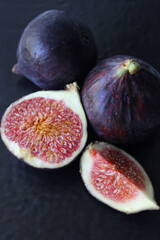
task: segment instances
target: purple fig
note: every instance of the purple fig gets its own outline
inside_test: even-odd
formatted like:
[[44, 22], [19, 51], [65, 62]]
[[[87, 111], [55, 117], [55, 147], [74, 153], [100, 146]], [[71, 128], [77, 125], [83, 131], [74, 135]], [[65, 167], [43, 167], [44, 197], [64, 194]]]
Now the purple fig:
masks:
[[82, 82], [89, 71], [96, 63], [97, 55], [97, 51], [93, 35], [88, 27], [76, 18], [61, 10], [50, 10], [41, 14], [30, 22], [25, 29], [20, 39], [17, 51], [17, 57], [18, 63], [12, 68], [14, 73], [23, 75], [41, 88], [46, 89], [58, 89], [63, 88], [67, 84], [76, 81], [81, 86]]
[[131, 143], [143, 140], [155, 132], [160, 125], [160, 74], [150, 65], [142, 60], [129, 56], [115, 56], [101, 62], [90, 72], [85, 81], [82, 91], [82, 98], [84, 107], [89, 120], [93, 128], [99, 137], [110, 142], [118, 144]]

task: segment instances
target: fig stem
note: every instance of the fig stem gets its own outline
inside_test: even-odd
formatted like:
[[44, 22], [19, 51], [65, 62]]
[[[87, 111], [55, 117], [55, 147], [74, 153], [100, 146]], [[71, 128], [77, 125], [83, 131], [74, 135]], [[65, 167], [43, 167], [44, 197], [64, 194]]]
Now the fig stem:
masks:
[[13, 73], [18, 75], [22, 75], [21, 74], [19, 67], [19, 64], [17, 63], [13, 66], [12, 71]]
[[138, 60], [131, 60], [128, 67], [128, 70], [130, 74], [134, 74], [140, 70], [141, 68], [140, 64], [136, 61]]
[[134, 74], [140, 70], [141, 68], [140, 64], [139, 64], [137, 59], [129, 59], [125, 61], [120, 67], [117, 72], [117, 75], [121, 77], [122, 76], [125, 74], [127, 73], [125, 72], [129, 72], [131, 75]]

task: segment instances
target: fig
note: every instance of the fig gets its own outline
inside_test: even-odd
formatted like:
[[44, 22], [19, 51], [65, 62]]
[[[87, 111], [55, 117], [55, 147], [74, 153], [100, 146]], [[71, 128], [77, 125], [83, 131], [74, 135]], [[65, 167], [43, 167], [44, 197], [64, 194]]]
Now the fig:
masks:
[[82, 90], [82, 99], [86, 114], [93, 128], [98, 136], [102, 139], [115, 144], [126, 144], [139, 142], [144, 140], [153, 134], [157, 130], [160, 125], [160, 99], [159, 95], [160, 89], [160, 74], [151, 66], [143, 60], [128, 56], [121, 55], [109, 58], [102, 61], [90, 71], [84, 83]]
[[63, 89], [65, 85], [76, 81], [80, 87], [86, 75], [96, 63], [97, 55], [97, 50], [94, 38], [90, 30], [87, 25], [83, 23], [75, 17], [63, 10], [50, 10], [41, 14], [31, 21], [26, 27], [23, 32], [18, 45], [17, 54], [17, 59], [18, 63], [14, 66], [12, 71], [17, 74], [23, 75], [34, 83], [39, 87], [43, 89]]
[[102, 202], [115, 209], [124, 212], [128, 214], [133, 213], [139, 212], [145, 210], [153, 210], [160, 209], [154, 199], [153, 188], [149, 178], [140, 164], [132, 157], [124, 151], [106, 142], [97, 142], [89, 144], [89, 145], [84, 152], [81, 158], [80, 165], [80, 171], [85, 185], [89, 192], [96, 198]]
[[1, 126], [1, 136], [3, 141], [7, 147], [17, 158], [22, 159], [31, 166], [39, 168], [48, 168], [52, 169], [62, 167], [68, 164], [76, 158], [76, 157], [82, 150], [85, 145], [87, 138], [87, 123], [78, 92], [76, 82], [66, 86], [66, 90], [52, 91], [39, 91], [28, 95], [20, 99], [9, 106], [2, 117]]

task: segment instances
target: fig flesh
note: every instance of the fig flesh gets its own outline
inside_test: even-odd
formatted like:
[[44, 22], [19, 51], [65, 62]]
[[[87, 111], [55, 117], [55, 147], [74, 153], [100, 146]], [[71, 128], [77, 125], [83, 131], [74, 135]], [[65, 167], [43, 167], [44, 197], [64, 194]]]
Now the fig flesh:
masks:
[[147, 63], [142, 60], [133, 57], [120, 55], [122, 56], [115, 56], [107, 59], [101, 62], [90, 72], [85, 81], [82, 91], [82, 98], [84, 107], [88, 118], [93, 128], [99, 137], [109, 142], [117, 144], [122, 144], [138, 142], [146, 139], [156, 131], [160, 125], [160, 99], [159, 95], [160, 89], [160, 74], [152, 67]]
[[145, 210], [153, 210], [160, 209], [154, 199], [153, 188], [149, 178], [140, 164], [132, 157], [128, 154], [122, 150], [112, 145], [105, 142], [96, 142], [90, 144], [83, 154], [81, 158], [80, 167], [80, 171], [85, 185], [89, 192], [97, 199], [113, 208], [126, 213], [134, 213]]
[[8, 149], [18, 158], [23, 160], [30, 165], [39, 168], [57, 168], [65, 166], [75, 159], [76, 157], [82, 150], [85, 145], [87, 138], [87, 124], [86, 119], [80, 100], [76, 83], [68, 84], [66, 90], [56, 91], [39, 91], [26, 96], [20, 99], [9, 106], [2, 117], [1, 126], [1, 137]]
[[17, 51], [17, 57], [18, 63], [13, 68], [14, 73], [23, 75], [34, 83], [39, 87], [43, 89], [63, 89], [65, 85], [76, 81], [80, 87], [86, 75], [96, 63], [97, 55], [97, 51], [93, 35], [88, 27], [83, 23], [63, 10], [50, 10], [41, 14], [31, 21], [26, 27], [20, 39]]

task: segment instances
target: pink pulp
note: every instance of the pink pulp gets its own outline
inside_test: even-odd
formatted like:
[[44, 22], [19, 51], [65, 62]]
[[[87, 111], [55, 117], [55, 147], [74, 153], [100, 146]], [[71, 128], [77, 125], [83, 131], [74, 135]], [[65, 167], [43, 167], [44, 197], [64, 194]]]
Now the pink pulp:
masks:
[[82, 138], [83, 128], [81, 120], [77, 114], [72, 111], [69, 107], [67, 107], [63, 101], [59, 101], [52, 99], [40, 97], [36, 97], [31, 99], [25, 100], [12, 107], [6, 117], [4, 125], [5, 130], [5, 134], [9, 140], [14, 142], [18, 144], [20, 148], [25, 149], [29, 149], [32, 156], [36, 157], [46, 162], [53, 163], [57, 163], [61, 162], [72, 155], [79, 147]]
[[117, 150], [105, 147], [100, 152], [95, 149], [90, 149], [90, 155], [94, 160], [91, 175], [91, 180], [93, 185], [96, 190], [104, 196], [114, 201], [120, 202], [124, 202], [128, 200], [132, 199], [136, 197], [138, 193], [138, 189], [145, 189], [145, 179], [141, 171], [135, 163], [122, 153]]

